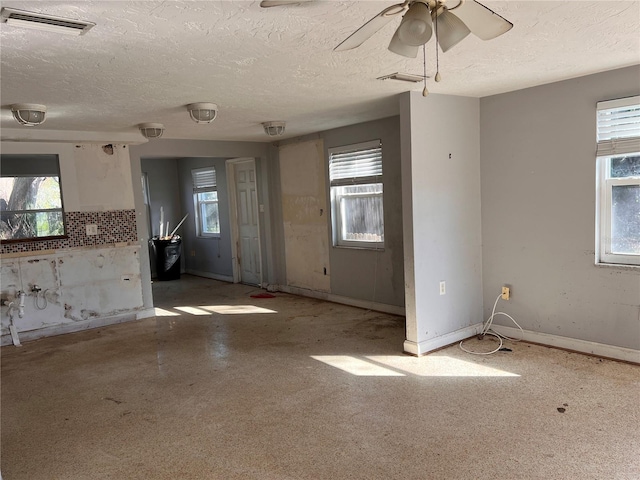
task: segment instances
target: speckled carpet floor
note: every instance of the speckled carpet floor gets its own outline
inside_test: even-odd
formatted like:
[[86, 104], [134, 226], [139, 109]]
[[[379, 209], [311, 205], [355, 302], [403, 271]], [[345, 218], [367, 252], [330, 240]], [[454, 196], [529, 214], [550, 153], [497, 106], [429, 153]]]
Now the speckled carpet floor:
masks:
[[[1, 471], [4, 480], [187, 479], [342, 480], [555, 479], [640, 480], [640, 367], [523, 343], [506, 343], [511, 350], [486, 357], [472, 356], [453, 346], [421, 358], [403, 355], [404, 318], [279, 293], [273, 298], [251, 298], [254, 288], [185, 276], [180, 280], [153, 284], [158, 317], [31, 342], [18, 349], [12, 346], [1, 348]], [[487, 348], [474, 339], [468, 347]]]

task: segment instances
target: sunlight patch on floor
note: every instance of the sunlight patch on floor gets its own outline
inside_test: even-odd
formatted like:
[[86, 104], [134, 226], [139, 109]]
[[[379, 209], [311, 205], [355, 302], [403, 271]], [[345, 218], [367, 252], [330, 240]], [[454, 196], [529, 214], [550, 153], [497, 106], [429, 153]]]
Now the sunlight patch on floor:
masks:
[[357, 376], [405, 376], [404, 374], [372, 363], [365, 360], [346, 355], [323, 355], [319, 356], [310, 356], [314, 359], [336, 368]]
[[208, 311], [226, 315], [231, 314], [254, 314], [277, 313], [276, 311], [252, 305], [220, 305], [216, 306], [201, 306], [200, 308]]
[[311, 358], [356, 376], [406, 376], [406, 374], [428, 377], [519, 377], [520, 375], [477, 363], [446, 356], [428, 356], [420, 357], [398, 356], [367, 356], [362, 358], [346, 355], [318, 355]]
[[178, 316], [181, 314], [173, 312], [161, 308], [155, 307], [155, 315], [156, 317], [169, 316]]
[[186, 313], [193, 315], [211, 315], [210, 311], [202, 310], [204, 309], [188, 306], [176, 306], [175, 309], [180, 311]]
[[470, 361], [465, 361], [460, 359], [442, 355], [440, 356], [427, 355], [422, 357], [398, 356], [367, 356], [366, 358], [373, 361], [390, 367], [399, 370], [416, 375], [421, 376], [452, 377], [520, 377], [516, 374]]

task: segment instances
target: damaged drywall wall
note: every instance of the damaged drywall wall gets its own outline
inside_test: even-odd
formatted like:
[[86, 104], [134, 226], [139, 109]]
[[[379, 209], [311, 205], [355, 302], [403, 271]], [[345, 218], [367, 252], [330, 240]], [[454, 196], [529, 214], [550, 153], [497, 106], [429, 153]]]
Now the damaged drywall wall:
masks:
[[[27, 162], [30, 156], [45, 155], [57, 155], [59, 163], [66, 231], [66, 235], [59, 238], [20, 242], [2, 242], [1, 279], [2, 307], [0, 313], [0, 326], [3, 344], [12, 343], [9, 334], [9, 304], [13, 303], [12, 315], [15, 329], [23, 340], [27, 340], [146, 317], [153, 314], [152, 310], [143, 307], [140, 252], [133, 195], [133, 179], [127, 145], [109, 144], [105, 145], [56, 143], [2, 142], [2, 155], [24, 155]], [[16, 309], [20, 302], [19, 291], [25, 292], [24, 307]]]
[[[65, 206], [66, 210], [91, 211], [109, 211], [134, 208], [132, 176], [131, 177], [129, 150], [126, 145], [112, 145], [113, 151], [111, 155], [104, 151], [101, 145], [83, 144], [74, 146], [73, 163], [69, 165], [61, 161], [61, 169], [68, 167], [60, 172], [63, 183], [63, 192], [65, 196]], [[73, 193], [77, 196], [78, 207], [67, 204], [67, 189], [73, 189]], [[73, 177], [74, 182], [64, 182], [69, 175]]]
[[13, 320], [18, 332], [27, 332], [58, 327], [68, 324], [110, 317], [142, 310], [143, 306], [138, 245], [123, 247], [69, 250], [57, 253], [19, 257], [3, 260], [1, 268], [2, 281], [1, 294], [2, 299], [1, 316], [1, 332], [3, 336], [3, 344], [10, 343], [4, 337], [9, 334], [9, 306], [5, 303], [16, 302], [19, 290], [27, 293], [23, 318], [14, 313]]
[[325, 172], [322, 139], [281, 146], [279, 151], [285, 250], [287, 285], [302, 288], [325, 292], [330, 292], [329, 259], [329, 242]]

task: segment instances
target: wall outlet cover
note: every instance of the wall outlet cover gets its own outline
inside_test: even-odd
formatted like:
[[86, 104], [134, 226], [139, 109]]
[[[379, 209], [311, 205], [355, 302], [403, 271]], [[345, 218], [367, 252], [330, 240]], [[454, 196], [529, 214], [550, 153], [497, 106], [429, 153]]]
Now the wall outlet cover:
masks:
[[505, 286], [502, 287], [502, 291], [501, 298], [504, 300], [509, 300], [510, 298], [510, 288]]

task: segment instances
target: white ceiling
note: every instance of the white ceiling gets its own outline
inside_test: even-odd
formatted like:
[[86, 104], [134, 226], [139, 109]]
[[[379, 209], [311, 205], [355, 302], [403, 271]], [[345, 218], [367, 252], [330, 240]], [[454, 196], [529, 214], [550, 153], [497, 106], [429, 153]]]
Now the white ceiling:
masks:
[[[285, 138], [397, 114], [397, 94], [411, 89], [421, 91], [421, 85], [375, 78], [392, 72], [422, 73], [422, 59], [405, 59], [385, 49], [400, 19], [395, 20], [356, 50], [335, 53], [332, 49], [352, 32], [392, 2], [368, 1], [321, 1], [295, 6], [261, 9], [258, 1], [2, 1], [2, 6], [95, 22], [98, 26], [78, 37], [0, 25], [2, 135], [6, 140], [28, 130], [31, 136], [81, 138], [77, 131], [108, 132], [108, 136], [138, 135], [137, 123], [158, 121], [167, 127], [163, 138], [269, 141], [260, 124], [271, 119], [287, 121]], [[640, 63], [640, 1], [498, 1], [488, 0], [483, 3], [516, 25], [502, 37], [484, 43], [471, 35], [440, 58], [441, 84], [429, 80], [429, 90], [434, 93], [481, 97]], [[17, 126], [8, 108], [12, 103], [42, 103], [48, 107], [48, 120], [41, 126], [30, 128]], [[211, 102], [219, 104], [219, 116], [212, 124], [198, 125], [190, 120], [185, 105], [192, 102]], [[435, 74], [435, 48], [433, 39], [427, 45], [428, 75]]]

